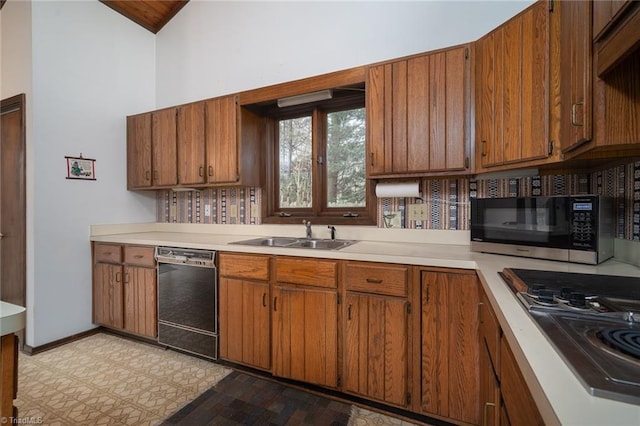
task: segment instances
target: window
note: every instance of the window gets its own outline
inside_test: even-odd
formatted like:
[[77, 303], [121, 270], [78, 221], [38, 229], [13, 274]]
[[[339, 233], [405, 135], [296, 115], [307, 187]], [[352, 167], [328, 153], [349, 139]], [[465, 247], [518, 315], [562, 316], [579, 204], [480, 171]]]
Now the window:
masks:
[[366, 146], [366, 123], [363, 97], [359, 96], [347, 103], [316, 105], [302, 110], [298, 108], [293, 112], [285, 112], [274, 119], [272, 183], [268, 192], [269, 210], [266, 222], [277, 223], [296, 223], [302, 219], [314, 219], [314, 223], [349, 224], [374, 224], [374, 219], [369, 207], [374, 203], [369, 202], [370, 192], [366, 178], [365, 152]]

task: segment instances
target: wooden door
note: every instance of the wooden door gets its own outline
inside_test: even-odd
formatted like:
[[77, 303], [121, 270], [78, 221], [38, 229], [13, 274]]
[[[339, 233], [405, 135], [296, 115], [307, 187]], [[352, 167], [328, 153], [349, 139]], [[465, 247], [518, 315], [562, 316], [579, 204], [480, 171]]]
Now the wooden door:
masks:
[[268, 370], [271, 366], [271, 350], [269, 308], [269, 284], [265, 282], [259, 282], [221, 277], [220, 282], [220, 313], [219, 317], [220, 325], [220, 357], [233, 362], [243, 363], [261, 369]]
[[279, 286], [273, 288], [273, 375], [329, 387], [337, 387], [337, 295], [335, 290], [307, 289]]
[[408, 392], [408, 348], [407, 344], [408, 328], [407, 307], [408, 303], [405, 299], [348, 292], [345, 305], [346, 331], [344, 382], [344, 390], [406, 408]]
[[94, 283], [93, 300], [93, 322], [105, 326], [119, 329], [123, 329], [124, 324], [123, 299], [123, 273], [121, 265], [117, 265], [102, 263], [96, 263], [94, 266], [94, 274], [93, 279]]
[[475, 274], [422, 271], [421, 279], [421, 387], [422, 391], [420, 409], [426, 413], [432, 413], [473, 424], [479, 424], [479, 385], [478, 324], [477, 311], [478, 307], [477, 280]]
[[146, 113], [127, 117], [127, 183], [128, 189], [133, 189], [146, 188], [152, 186], [152, 113]]
[[476, 49], [477, 58], [476, 73], [476, 140], [478, 145], [477, 150], [477, 163], [483, 167], [488, 167], [503, 163], [503, 132], [502, 119], [503, 91], [502, 82], [503, 47], [504, 29], [501, 27], [478, 41]]
[[560, 40], [562, 56], [560, 73], [561, 81], [561, 135], [560, 142], [563, 153], [569, 151], [592, 139], [592, 37], [590, 24], [591, 20], [592, 4], [588, 2], [565, 1], [560, 3], [560, 21], [561, 29]]
[[204, 103], [200, 102], [181, 106], [177, 109], [177, 128], [178, 180], [181, 185], [187, 185], [202, 184], [206, 182], [205, 171], [205, 135], [204, 131], [205, 123]]
[[496, 426], [500, 425], [500, 386], [492, 365], [490, 355], [488, 350], [485, 346], [481, 344], [480, 351], [480, 379], [479, 383], [480, 395], [480, 407], [484, 426]]
[[228, 96], [211, 100], [205, 102], [206, 118], [205, 124], [206, 152], [206, 174], [208, 183], [236, 183], [239, 179], [238, 136], [237, 109], [237, 101], [235, 96]]
[[544, 1], [535, 4], [522, 15], [522, 29], [521, 43], [518, 48], [521, 52], [521, 94], [520, 99], [521, 111], [520, 118], [521, 134], [519, 155], [505, 159], [507, 160], [514, 159], [520, 161], [543, 159], [551, 154], [549, 147], [549, 58], [550, 46], [549, 42], [550, 26], [549, 7], [548, 2]]
[[390, 129], [390, 123], [386, 123], [390, 114], [386, 111], [385, 94], [386, 88], [391, 85], [385, 81], [391, 77], [391, 64], [370, 67], [367, 72], [366, 91], [367, 137], [368, 156], [367, 173], [371, 176], [375, 176], [384, 174], [386, 170], [385, 163], [385, 140], [391, 136], [385, 133]]
[[124, 330], [151, 338], [157, 338], [157, 298], [156, 269], [139, 267], [126, 266], [124, 269], [124, 280], [123, 284], [124, 294]]
[[[25, 96], [21, 94], [4, 100], [0, 103], [0, 262], [0, 297], [3, 301], [21, 306], [26, 306], [26, 193], [25, 178], [26, 174], [25, 139]], [[24, 344], [24, 332], [19, 332], [21, 345]]]
[[170, 186], [178, 184], [177, 173], [177, 149], [176, 134], [177, 130], [176, 121], [176, 109], [173, 108], [152, 112], [152, 154], [153, 186]]

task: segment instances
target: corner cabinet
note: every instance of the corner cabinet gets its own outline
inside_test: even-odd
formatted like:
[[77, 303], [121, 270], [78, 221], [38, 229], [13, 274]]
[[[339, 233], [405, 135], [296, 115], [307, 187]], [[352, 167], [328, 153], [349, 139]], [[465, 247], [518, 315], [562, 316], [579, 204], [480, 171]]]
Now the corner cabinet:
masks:
[[220, 357], [226, 360], [247, 365], [258, 369], [267, 370], [271, 369], [271, 328], [269, 303], [270, 299], [269, 279], [270, 275], [270, 257], [265, 255], [219, 253], [220, 290], [219, 301], [220, 348]]
[[476, 45], [476, 163], [477, 171], [490, 171], [493, 167], [546, 160], [554, 154], [554, 144], [549, 138], [550, 116], [550, 4], [541, 0], [479, 40]]
[[419, 285], [413, 300], [421, 300], [418, 311], [420, 328], [419, 332], [421, 345], [418, 351], [414, 351], [420, 377], [414, 392], [418, 397], [415, 410], [426, 415], [431, 414], [466, 423], [479, 424], [480, 420], [478, 399], [479, 391], [478, 306], [478, 281], [475, 271], [455, 270], [446, 270], [419, 268]]
[[157, 276], [154, 257], [154, 247], [136, 246], [100, 243], [94, 243], [93, 250], [93, 323], [153, 339], [157, 338]]
[[346, 295], [343, 307], [345, 349], [344, 350], [344, 374], [343, 387], [344, 391], [401, 407], [406, 409], [410, 401], [409, 385], [411, 376], [409, 359], [410, 347], [409, 315], [411, 305], [408, 300], [408, 284], [410, 280], [410, 268], [406, 266], [358, 262], [346, 262], [343, 267], [343, 277]]
[[470, 147], [469, 129], [470, 71], [470, 46], [462, 46], [393, 62], [370, 67], [367, 72], [366, 83], [366, 100], [368, 140], [367, 165], [368, 176], [373, 178], [432, 175], [468, 172], [470, 169], [469, 157]]
[[338, 332], [337, 261], [296, 258], [278, 256], [275, 260], [275, 284], [272, 291], [272, 300], [273, 372], [275, 376], [297, 380], [331, 388], [336, 388], [338, 384]]

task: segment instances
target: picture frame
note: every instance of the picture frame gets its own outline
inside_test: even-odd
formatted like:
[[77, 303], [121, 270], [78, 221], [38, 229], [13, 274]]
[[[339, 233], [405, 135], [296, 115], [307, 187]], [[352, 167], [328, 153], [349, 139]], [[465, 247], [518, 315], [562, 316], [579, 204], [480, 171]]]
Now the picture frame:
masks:
[[91, 159], [85, 158], [80, 155], [80, 157], [65, 156], [67, 167], [67, 179], [92, 180], [96, 180], [95, 173], [95, 159]]

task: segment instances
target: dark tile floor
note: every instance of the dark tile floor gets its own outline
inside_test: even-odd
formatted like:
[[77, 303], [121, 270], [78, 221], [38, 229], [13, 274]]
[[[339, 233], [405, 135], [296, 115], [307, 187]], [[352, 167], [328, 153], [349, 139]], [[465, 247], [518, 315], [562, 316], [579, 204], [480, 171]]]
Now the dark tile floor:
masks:
[[337, 425], [347, 425], [350, 417], [351, 405], [325, 398], [257, 377], [234, 371], [213, 387], [163, 422], [164, 426], [175, 425]]

